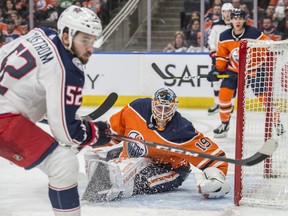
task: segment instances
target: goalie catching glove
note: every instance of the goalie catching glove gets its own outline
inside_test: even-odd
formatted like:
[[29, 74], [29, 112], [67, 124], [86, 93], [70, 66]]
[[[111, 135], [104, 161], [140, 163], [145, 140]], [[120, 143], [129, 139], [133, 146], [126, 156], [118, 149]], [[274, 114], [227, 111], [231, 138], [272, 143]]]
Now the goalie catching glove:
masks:
[[89, 126], [85, 128], [89, 129], [90, 127], [90, 131], [87, 131], [88, 136], [86, 140], [89, 140], [83, 145], [99, 146], [104, 145], [110, 142], [111, 139], [109, 135], [111, 133], [110, 126], [107, 122], [99, 121], [95, 122], [89, 121], [88, 122], [84, 120], [85, 121], [83, 121], [85, 125], [89, 124]]
[[198, 192], [208, 199], [215, 199], [224, 197], [231, 190], [231, 186], [226, 182], [226, 178], [224, 174], [220, 169], [213, 167], [208, 167], [201, 173], [194, 174], [198, 188]]

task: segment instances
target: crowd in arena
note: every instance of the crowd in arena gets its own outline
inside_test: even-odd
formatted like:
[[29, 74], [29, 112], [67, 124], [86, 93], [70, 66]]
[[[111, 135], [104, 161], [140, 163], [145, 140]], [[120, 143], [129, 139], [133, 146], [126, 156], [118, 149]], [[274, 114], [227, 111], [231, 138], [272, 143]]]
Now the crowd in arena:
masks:
[[[112, 12], [117, 8], [120, 3], [125, 1], [96, 0], [96, 6], [93, 5], [93, 0], [34, 0], [33, 17], [33, 27], [43, 26], [57, 29], [56, 28], [57, 21], [60, 15], [65, 9], [71, 5], [76, 5], [88, 8], [95, 11], [100, 19], [101, 19], [104, 26], [108, 23]], [[29, 0], [5, 0], [0, 2], [0, 47], [22, 35], [28, 34], [30, 20], [29, 13]]]
[[[93, 7], [93, 0], [35, 0], [33, 11], [33, 27], [42, 26], [56, 28], [56, 23], [60, 14], [62, 13], [64, 9], [71, 5], [76, 5], [88, 8], [95, 11], [101, 20], [103, 25], [107, 25], [110, 20], [112, 11], [119, 6], [119, 3], [123, 1], [96, 0], [96, 5]], [[18, 37], [27, 33], [29, 29], [29, 0], [5, 0], [0, 2], [0, 47]], [[257, 18], [257, 27], [266, 34], [268, 39], [273, 40], [283, 40], [288, 38], [288, 0], [268, 0], [264, 1], [258, 1]], [[201, 25], [199, 12], [188, 7], [189, 3], [193, 2], [193, 0], [183, 0], [184, 11], [191, 15], [188, 21], [186, 20], [175, 34], [172, 39], [163, 50], [166, 52], [196, 52], [203, 51], [200, 47], [200, 29]], [[238, 0], [205, 0], [205, 6], [206, 10], [204, 18], [204, 26], [205, 30], [204, 39], [204, 51], [208, 51], [209, 47], [207, 42], [209, 34], [214, 23], [222, 19], [221, 14], [221, 8], [224, 3], [232, 3], [234, 8], [241, 8], [247, 12], [247, 25], [254, 25], [253, 10], [250, 5], [245, 4], [248, 1]]]
[[[258, 13], [257, 22], [257, 26], [267, 37], [267, 39], [276, 41], [288, 39], [288, 0], [267, 0], [265, 1], [258, 1], [257, 15]], [[193, 10], [193, 7], [189, 7], [189, 3], [191, 4], [194, 0], [183, 0], [186, 14], [191, 14], [188, 20], [185, 20], [180, 29], [176, 32], [171, 42], [162, 50], [168, 52], [196, 52], [202, 51], [200, 44], [200, 34], [201, 20], [199, 11]], [[251, 5], [245, 4], [249, 1], [239, 0], [211, 0], [209, 1], [205, 1], [205, 8], [208, 8], [205, 13], [204, 20], [204, 51], [209, 50], [208, 38], [214, 24], [222, 20], [221, 8], [224, 3], [231, 3], [234, 8], [242, 8], [246, 13], [246, 23], [249, 25], [254, 26], [253, 11], [253, 1], [250, 1]]]

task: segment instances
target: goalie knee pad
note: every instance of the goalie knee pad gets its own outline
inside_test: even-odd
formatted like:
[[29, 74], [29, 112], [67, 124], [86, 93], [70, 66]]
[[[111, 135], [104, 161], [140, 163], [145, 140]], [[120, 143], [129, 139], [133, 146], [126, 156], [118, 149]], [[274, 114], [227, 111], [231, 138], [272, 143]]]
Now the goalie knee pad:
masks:
[[231, 186], [226, 182], [226, 178], [224, 174], [220, 169], [214, 167], [210, 167], [208, 168], [207, 168], [203, 171], [204, 177], [203, 181], [198, 185], [199, 193], [200, 193], [206, 198], [211, 198], [209, 199], [225, 197], [224, 196], [231, 190]]

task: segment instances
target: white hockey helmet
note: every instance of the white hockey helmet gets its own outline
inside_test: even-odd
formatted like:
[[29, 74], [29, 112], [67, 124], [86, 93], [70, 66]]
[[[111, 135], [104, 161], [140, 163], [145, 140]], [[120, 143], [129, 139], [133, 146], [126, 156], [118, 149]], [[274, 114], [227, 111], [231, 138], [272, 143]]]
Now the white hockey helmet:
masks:
[[87, 34], [95, 36], [99, 38], [102, 32], [102, 28], [101, 21], [95, 13], [91, 10], [87, 8], [74, 5], [72, 5], [62, 12], [58, 20], [57, 25], [59, 36], [61, 40], [64, 28], [68, 26], [68, 32], [70, 43], [70, 47], [71, 49], [72, 39], [74, 37], [75, 33], [79, 31]]
[[234, 9], [233, 5], [230, 3], [224, 3], [221, 8], [222, 18], [223, 19], [224, 19], [223, 12], [226, 11], [233, 11]]
[[152, 115], [156, 122], [157, 128], [160, 131], [164, 131], [167, 124], [173, 117], [177, 109], [178, 105], [178, 99], [175, 93], [169, 88], [159, 88], [154, 94], [152, 100]]
[[234, 8], [232, 4], [230, 3], [224, 3], [221, 8], [221, 10], [222, 12], [228, 10], [232, 10], [230, 11], [234, 10]]

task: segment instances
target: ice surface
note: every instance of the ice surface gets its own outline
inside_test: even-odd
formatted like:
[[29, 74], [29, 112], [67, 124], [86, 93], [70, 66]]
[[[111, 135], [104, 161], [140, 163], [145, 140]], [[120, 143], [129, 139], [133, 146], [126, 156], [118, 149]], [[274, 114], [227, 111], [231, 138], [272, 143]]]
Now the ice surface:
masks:
[[[288, 210], [283, 210], [267, 208], [239, 207], [235, 207], [233, 201], [233, 190], [224, 199], [212, 200], [207, 200], [197, 193], [197, 190], [192, 174], [178, 190], [172, 192], [154, 195], [138, 196], [131, 198], [107, 203], [89, 204], [83, 203], [82, 208], [82, 216], [135, 216], [193, 216], [252, 216], [288, 216]], [[34, 169], [27, 171], [12, 164], [0, 157], [0, 216], [52, 216], [53, 214], [48, 197], [48, 181], [45, 175], [39, 169]], [[213, 130], [220, 124], [219, 113], [212, 116], [208, 116], [206, 110], [179, 109], [183, 116], [191, 120], [196, 128], [214, 140], [226, 151], [227, 157], [235, 158], [235, 112], [232, 117], [229, 134], [227, 138], [217, 139], [213, 138]], [[227, 178], [229, 183], [234, 187], [234, 166], [230, 164]], [[83, 155], [85, 150], [78, 155], [81, 166], [81, 172], [84, 173], [84, 164]], [[84, 192], [85, 178], [80, 178], [79, 187], [80, 194]], [[120, 108], [114, 108], [100, 119], [104, 120], [111, 114], [117, 111]], [[83, 108], [80, 113], [85, 114], [90, 112], [92, 108]]]

